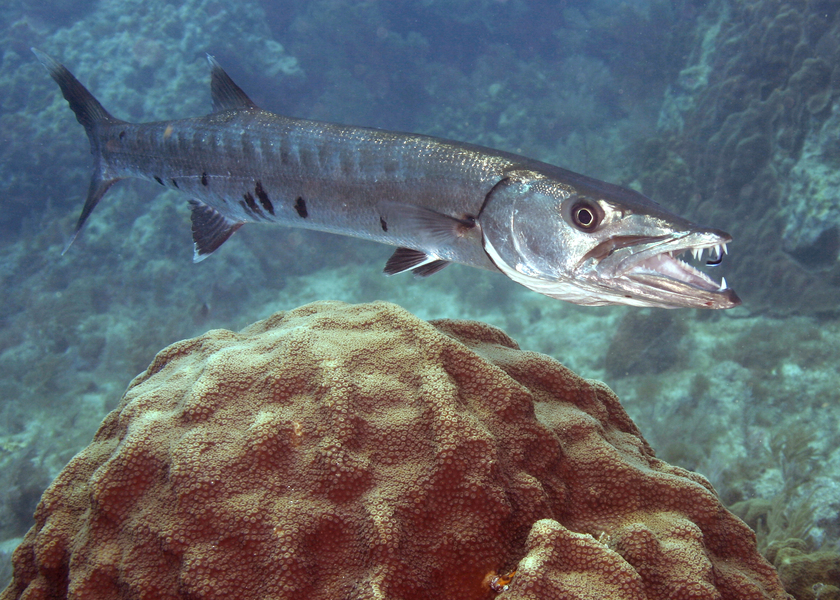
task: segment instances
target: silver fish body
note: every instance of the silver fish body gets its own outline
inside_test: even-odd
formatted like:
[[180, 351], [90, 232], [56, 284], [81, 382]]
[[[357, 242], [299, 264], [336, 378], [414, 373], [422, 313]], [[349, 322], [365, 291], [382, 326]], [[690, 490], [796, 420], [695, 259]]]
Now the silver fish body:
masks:
[[415, 227], [421, 215], [404, 215], [406, 207], [433, 207], [438, 213], [462, 219], [479, 213], [484, 197], [503, 172], [507, 162], [500, 156], [484, 156], [471, 149], [431, 138], [289, 118], [260, 110], [229, 109], [200, 118], [134, 125], [112, 125], [102, 134], [102, 156], [110, 178], [141, 177], [181, 191], [236, 223], [266, 222], [354, 236], [401, 247], [421, 247], [443, 260], [494, 269], [480, 245], [460, 238], [431, 235], [422, 241], [423, 230]]
[[636, 192], [510, 153], [432, 137], [291, 118], [260, 110], [211, 57], [211, 90], [214, 112], [204, 117], [133, 125], [113, 118], [67, 69], [41, 52], [33, 50], [62, 91], [90, 139], [95, 166], [89, 193], [71, 242], [77, 236], [93, 209], [114, 182], [129, 177], [147, 179], [190, 195], [195, 260], [201, 260], [221, 246], [244, 223], [255, 222], [275, 223], [364, 238], [399, 247], [384, 268], [388, 275], [409, 270], [426, 277], [453, 262], [501, 272], [529, 288], [549, 296], [586, 305], [623, 304], [666, 307], [729, 308], [741, 303], [735, 292], [677, 258], [687, 250], [700, 257], [705, 249], [720, 257], [731, 239], [725, 232], [698, 226], [670, 213]]

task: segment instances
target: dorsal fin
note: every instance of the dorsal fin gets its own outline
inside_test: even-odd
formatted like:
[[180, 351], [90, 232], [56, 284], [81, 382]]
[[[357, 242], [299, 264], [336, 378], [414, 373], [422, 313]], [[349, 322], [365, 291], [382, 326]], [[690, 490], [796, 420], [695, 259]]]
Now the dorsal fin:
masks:
[[257, 105], [250, 99], [247, 95], [230, 77], [224, 70], [214, 57], [208, 54], [207, 57], [211, 67], [211, 93], [213, 112], [221, 111], [231, 109], [258, 109]]

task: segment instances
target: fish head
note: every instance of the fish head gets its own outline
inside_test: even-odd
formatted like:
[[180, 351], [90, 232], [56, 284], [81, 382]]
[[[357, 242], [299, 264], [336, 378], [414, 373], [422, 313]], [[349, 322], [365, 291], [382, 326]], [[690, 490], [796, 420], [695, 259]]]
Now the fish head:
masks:
[[508, 174], [489, 194], [479, 218], [485, 252], [496, 267], [518, 283], [545, 295], [582, 305], [601, 305], [618, 304], [648, 307], [725, 309], [740, 305], [740, 299], [723, 281], [717, 282], [679, 257], [686, 253], [700, 259], [706, 250], [718, 258], [722, 257], [732, 236], [717, 229], [702, 227], [669, 212], [638, 192], [551, 167], [548, 172], [528, 171]]

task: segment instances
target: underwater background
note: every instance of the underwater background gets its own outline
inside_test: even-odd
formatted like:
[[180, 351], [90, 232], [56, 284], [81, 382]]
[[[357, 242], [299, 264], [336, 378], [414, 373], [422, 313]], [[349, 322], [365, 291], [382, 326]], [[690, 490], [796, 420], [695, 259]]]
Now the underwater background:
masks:
[[[70, 458], [84, 446], [130, 382], [166, 344], [216, 328], [239, 329], [272, 313], [316, 300], [393, 301], [423, 318], [473, 318], [500, 327], [527, 349], [549, 354], [584, 377], [605, 381], [618, 395], [660, 458], [708, 476], [724, 502], [758, 532], [759, 548], [772, 560], [782, 546], [840, 561], [840, 50], [840, 1], [749, 1], [333, 0], [101, 0], [5, 1], [0, 9], [0, 447], [0, 590], [11, 579], [10, 554], [30, 525], [39, 496]], [[139, 122], [201, 115], [210, 111], [208, 54], [213, 54], [258, 106], [292, 116], [436, 135], [512, 151], [640, 190], [670, 210], [733, 235], [730, 254], [718, 269], [745, 302], [730, 311], [579, 307], [538, 295], [496, 274], [455, 265], [427, 279], [381, 275], [393, 248], [316, 232], [255, 225], [245, 227], [208, 260], [194, 265], [187, 198], [145, 182], [123, 181], [111, 190], [67, 254], [61, 255], [83, 204], [90, 172], [89, 143], [57, 88], [29, 50], [34, 45], [64, 63], [117, 118]], [[818, 597], [811, 584], [830, 583], [825, 574], [810, 571], [802, 597]]]

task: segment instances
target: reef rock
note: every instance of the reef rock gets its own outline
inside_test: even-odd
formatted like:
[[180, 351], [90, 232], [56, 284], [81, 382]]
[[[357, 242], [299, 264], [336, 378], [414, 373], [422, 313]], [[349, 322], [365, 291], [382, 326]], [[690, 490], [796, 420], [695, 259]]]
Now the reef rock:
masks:
[[45, 493], [35, 513], [36, 522], [14, 554], [14, 580], [0, 598], [156, 599], [490, 599], [499, 594], [508, 599], [788, 599], [772, 567], [757, 552], [753, 531], [723, 507], [705, 478], [659, 461], [607, 386], [580, 378], [547, 356], [522, 351], [501, 331], [477, 322], [421, 320], [395, 306], [382, 303], [361, 305], [321, 302], [277, 314], [238, 333], [219, 329], [168, 347], [130, 385], [118, 407], [105, 420], [90, 446], [76, 456]]
[[760, 0], [749, 2], [723, 0], [696, 4], [702, 11], [686, 64], [666, 96], [657, 140], [649, 140], [640, 156], [640, 179], [644, 193], [668, 202], [669, 208], [687, 217], [731, 231], [735, 241], [734, 260], [724, 265], [726, 278], [743, 291], [742, 300], [754, 311], [765, 310], [777, 314], [837, 313], [840, 296], [840, 136], [840, 1]]

